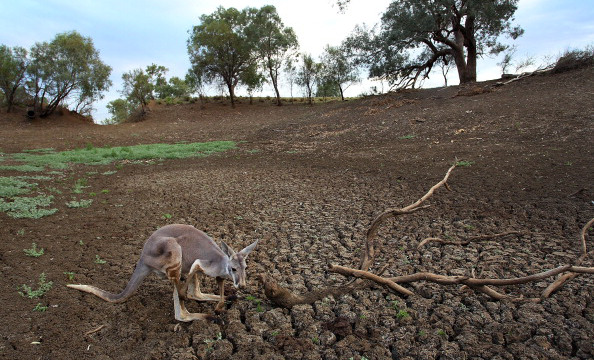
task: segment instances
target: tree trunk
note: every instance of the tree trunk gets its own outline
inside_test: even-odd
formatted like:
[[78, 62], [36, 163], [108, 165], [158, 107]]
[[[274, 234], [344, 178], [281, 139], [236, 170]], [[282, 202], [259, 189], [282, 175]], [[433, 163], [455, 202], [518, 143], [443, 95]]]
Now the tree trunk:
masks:
[[235, 100], [234, 89], [235, 85], [231, 82], [227, 82], [228, 90], [230, 95], [231, 105], [234, 109], [235, 105]]
[[278, 88], [278, 75], [276, 76], [275, 77], [273, 71], [270, 67], [269, 69], [270, 75], [273, 86], [275, 91], [277, 102], [277, 106], [282, 106], [282, 104], [279, 91]]

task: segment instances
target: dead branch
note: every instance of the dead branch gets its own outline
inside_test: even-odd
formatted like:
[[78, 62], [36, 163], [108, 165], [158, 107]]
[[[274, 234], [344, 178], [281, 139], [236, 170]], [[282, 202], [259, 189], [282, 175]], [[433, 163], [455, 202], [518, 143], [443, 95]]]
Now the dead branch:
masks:
[[[562, 275], [556, 281], [551, 284], [543, 291], [542, 296], [543, 298], [547, 298], [553, 293], [559, 289], [564, 283], [573, 279], [579, 275], [575, 272]], [[585, 259], [588, 255], [586, 240], [586, 233], [589, 228], [594, 224], [594, 217], [583, 227], [580, 236], [581, 241], [582, 245], [582, 253], [576, 262], [576, 265], [580, 265]]]
[[[594, 274], [594, 267], [584, 267], [580, 266], [588, 255], [586, 240], [586, 232], [594, 223], [594, 219], [590, 220], [582, 229], [581, 233], [582, 253], [575, 264], [560, 265], [556, 268], [527, 276], [503, 279], [479, 278], [467, 276], [449, 276], [425, 272], [393, 277], [387, 277], [381, 276], [394, 259], [389, 259], [387, 264], [376, 274], [369, 271], [375, 260], [376, 254], [380, 252], [380, 244], [376, 243], [377, 233], [381, 224], [389, 218], [411, 213], [427, 208], [429, 205], [421, 206], [441, 186], [448, 188], [447, 181], [452, 171], [456, 167], [455, 163], [447, 171], [443, 179], [432, 187], [427, 193], [414, 203], [402, 208], [388, 209], [376, 217], [372, 222], [366, 234], [365, 249], [361, 257], [359, 269], [330, 264], [328, 271], [357, 279], [342, 286], [329, 287], [299, 295], [293, 293], [277, 284], [272, 278], [265, 274], [259, 277], [264, 287], [266, 296], [275, 304], [288, 308], [298, 304], [310, 304], [329, 295], [340, 296], [372, 283], [376, 283], [402, 295], [410, 296], [415, 294], [410, 290], [405, 288], [399, 283], [410, 283], [420, 281], [427, 281], [443, 285], [459, 285], [483, 293], [496, 300], [508, 299], [514, 301], [538, 301], [549, 296], [566, 282], [581, 274]], [[556, 275], [562, 275], [548, 287], [539, 298], [513, 297], [494, 290], [489, 286], [507, 286], [523, 284], [542, 280]], [[418, 244], [419, 249], [430, 242], [438, 242], [442, 244], [467, 245], [473, 242], [512, 235], [523, 235], [531, 233], [526, 231], [508, 231], [506, 232], [469, 237], [462, 241], [446, 241], [439, 238], [426, 238]]]

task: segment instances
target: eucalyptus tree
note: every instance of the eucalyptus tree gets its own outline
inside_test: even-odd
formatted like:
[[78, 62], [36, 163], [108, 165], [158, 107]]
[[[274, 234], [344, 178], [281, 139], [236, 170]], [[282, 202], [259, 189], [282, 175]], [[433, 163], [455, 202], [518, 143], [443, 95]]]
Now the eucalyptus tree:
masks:
[[335, 47], [327, 45], [321, 57], [321, 61], [323, 65], [323, 74], [324, 82], [334, 84], [338, 90], [342, 100], [344, 101], [344, 91], [353, 84], [359, 81], [359, 71], [353, 57], [349, 56], [346, 49], [343, 47]]
[[77, 110], [83, 103], [84, 107], [103, 97], [103, 93], [112, 85], [109, 77], [112, 68], [102, 62], [91, 38], [82, 36], [76, 31], [57, 34], [51, 42], [36, 43], [31, 49], [30, 54], [31, 61], [27, 71], [27, 90], [33, 98], [34, 107], [42, 117], [48, 116], [59, 106], [69, 100], [77, 102]]
[[322, 64], [315, 61], [312, 56], [307, 54], [302, 54], [301, 64], [298, 70], [297, 74], [296, 83], [304, 88], [306, 97], [308, 98], [308, 103], [311, 105], [313, 102], [312, 95], [313, 97], [315, 86], [319, 81], [320, 75], [322, 68]]
[[0, 45], [0, 89], [3, 93], [7, 106], [7, 112], [10, 112], [13, 106], [17, 92], [23, 85], [29, 61], [27, 55], [27, 50], [21, 47], [9, 47], [5, 45]]
[[298, 46], [298, 42], [297, 37], [293, 29], [285, 26], [277, 12], [275, 7], [271, 5], [266, 5], [259, 9], [252, 9], [253, 13], [253, 24], [248, 28], [250, 32], [249, 36], [255, 41], [254, 49], [257, 53], [262, 65], [268, 73], [276, 95], [277, 105], [281, 105], [281, 99], [278, 87], [279, 74], [281, 69], [287, 62], [297, 52]]
[[[455, 62], [460, 83], [475, 82], [477, 77], [477, 58], [488, 53], [497, 54], [507, 48], [499, 42], [499, 36], [506, 35], [515, 39], [523, 33], [521, 27], [512, 25], [517, 7], [518, 0], [399, 0], [391, 3], [381, 18], [381, 25], [373, 29], [358, 27], [348, 40], [349, 47], [358, 51], [360, 61], [369, 67], [370, 76], [386, 78], [394, 85], [399, 87], [414, 86], [419, 79], [428, 77], [434, 66], [451, 61]], [[351, 1], [343, 0], [336, 3], [342, 8]]]
[[254, 9], [247, 8], [241, 11], [233, 7], [226, 9], [220, 6], [213, 14], [200, 16], [200, 24], [193, 27], [187, 43], [189, 56], [196, 78], [208, 83], [223, 82], [228, 90], [232, 106], [235, 106], [235, 89], [242, 79], [253, 78], [249, 72], [256, 71], [257, 55], [255, 48], [255, 38], [249, 35], [255, 33], [250, 27], [253, 23]]

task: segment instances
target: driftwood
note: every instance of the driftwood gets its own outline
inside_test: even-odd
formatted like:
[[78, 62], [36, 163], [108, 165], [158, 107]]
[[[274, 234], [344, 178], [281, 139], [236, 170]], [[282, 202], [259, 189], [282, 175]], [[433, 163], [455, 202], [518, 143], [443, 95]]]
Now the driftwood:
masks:
[[[378, 284], [404, 296], [415, 295], [412, 291], [399, 284], [421, 281], [427, 281], [443, 285], [462, 285], [466, 288], [483, 293], [497, 300], [507, 299], [516, 301], [521, 300], [539, 301], [549, 296], [556, 291], [565, 283], [581, 274], [594, 274], [594, 267], [584, 267], [580, 266], [588, 256], [586, 237], [587, 230], [594, 225], [594, 219], [590, 220], [583, 228], [581, 232], [582, 253], [575, 263], [560, 266], [550, 270], [522, 277], [502, 279], [489, 279], [466, 276], [450, 276], [424, 272], [394, 277], [387, 277], [381, 276], [390, 264], [386, 264], [376, 275], [369, 271], [375, 260], [376, 254], [380, 252], [380, 247], [376, 240], [379, 227], [386, 219], [415, 212], [427, 208], [428, 205], [421, 206], [438, 189], [443, 186], [449, 189], [447, 181], [456, 164], [453, 164], [447, 171], [443, 179], [432, 187], [427, 193], [414, 203], [405, 207], [386, 210], [373, 220], [366, 234], [365, 249], [361, 257], [359, 269], [330, 264], [328, 271], [357, 279], [342, 286], [328, 287], [298, 295], [279, 285], [268, 275], [262, 274], [259, 278], [264, 287], [265, 294], [274, 304], [288, 308], [300, 304], [311, 304], [330, 295], [339, 296], [352, 292], [356, 289], [374, 284]], [[540, 298], [526, 299], [522, 297], [514, 298], [495, 290], [490, 286], [518, 285], [542, 280], [557, 275], [561, 276], [555, 281], [542, 293]], [[419, 243], [418, 250], [432, 241], [441, 244], [467, 245], [473, 242], [512, 235], [524, 235], [530, 233], [525, 231], [510, 231], [501, 233], [471, 237], [461, 241], [446, 241], [439, 238], [427, 238]]]

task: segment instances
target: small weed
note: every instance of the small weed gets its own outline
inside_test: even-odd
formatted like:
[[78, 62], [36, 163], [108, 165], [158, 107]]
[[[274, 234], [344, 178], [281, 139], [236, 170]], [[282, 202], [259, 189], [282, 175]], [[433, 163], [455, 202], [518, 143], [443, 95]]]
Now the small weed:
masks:
[[468, 224], [464, 224], [464, 228], [468, 230], [473, 230], [476, 228], [472, 225]]
[[456, 166], [465, 167], [469, 167], [476, 163], [472, 161], [468, 161], [462, 160], [464, 161], [458, 161], [456, 164]]
[[21, 287], [22, 291], [19, 291], [19, 294], [24, 297], [26, 297], [30, 299], [34, 299], [42, 297], [43, 295], [51, 289], [53, 285], [53, 281], [46, 282], [46, 277], [45, 273], [41, 273], [39, 279], [38, 285], [39, 285], [37, 290], [34, 290], [30, 287], [24, 284]]
[[25, 230], [24, 229], [20, 229], [17, 231], [17, 235], [22, 236], [25, 234]]
[[83, 240], [79, 240], [79, 245], [81, 246], [85, 245], [84, 244]]
[[75, 277], [75, 273], [73, 272], [64, 272], [64, 273], [67, 277], [69, 281], [73, 281]]
[[99, 257], [99, 255], [96, 255], [95, 262], [95, 263], [100, 264], [104, 264], [108, 262], [104, 260]]
[[573, 165], [571, 161], [568, 161], [563, 164], [566, 166], [572, 166]]
[[400, 309], [396, 315], [396, 318], [400, 320], [401, 319], [403, 319], [407, 317], [410, 317], [409, 313], [404, 309]]
[[437, 335], [446, 337], [447, 336], [446, 332], [442, 329], [438, 329], [436, 333]]
[[87, 208], [91, 205], [93, 201], [92, 199], [87, 199], [89, 200], [85, 200], [75, 201], [75, 200], [67, 202], [66, 205], [67, 207], [72, 208]]
[[36, 243], [32, 243], [32, 247], [29, 249], [23, 249], [24, 253], [28, 256], [33, 257], [39, 257], [43, 255], [44, 254], [44, 250], [43, 248], [37, 249], [37, 247]]
[[416, 135], [410, 134], [408, 135], [407, 135], [399, 137], [399, 139], [404, 140], [413, 139], [417, 136]]
[[33, 311], [41, 312], [45, 312], [48, 308], [48, 306], [45, 306], [40, 303], [38, 303], [33, 309]]
[[223, 339], [222, 334], [220, 331], [215, 338], [216, 339], [205, 339], [204, 342], [207, 346], [206, 352], [209, 353], [212, 351], [213, 351], [213, 343], [215, 343]]
[[256, 311], [260, 313], [265, 311], [264, 310], [261, 304], [261, 300], [251, 295], [246, 296], [246, 300], [250, 301], [256, 305]]
[[83, 192], [83, 190], [81, 189], [88, 187], [87, 185], [88, 181], [86, 178], [80, 178], [82, 179], [77, 179], [75, 182], [72, 192], [76, 194], [82, 194]]
[[168, 220], [172, 218], [172, 215], [168, 213], [166, 213], [162, 215], [162, 219]]
[[320, 341], [318, 337], [312, 337], [312, 343], [316, 344], [316, 345], [320, 344]]
[[426, 335], [426, 331], [424, 330], [419, 330], [418, 334], [421, 338], [422, 337]]
[[113, 170], [111, 171], [107, 171], [102, 173], [102, 175], [103, 175], [107, 176], [112, 175], [117, 173], [117, 171]]
[[109, 190], [108, 189], [105, 189], [101, 190], [102, 195], [103, 194], [105, 194], [109, 193]]

